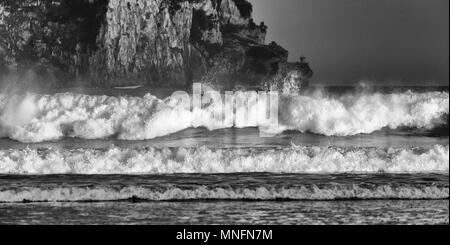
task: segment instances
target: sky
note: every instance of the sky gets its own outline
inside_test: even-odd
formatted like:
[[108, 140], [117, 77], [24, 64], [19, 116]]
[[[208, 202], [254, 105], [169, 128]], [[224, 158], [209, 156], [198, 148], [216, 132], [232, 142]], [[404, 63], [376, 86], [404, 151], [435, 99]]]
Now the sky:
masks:
[[353, 84], [363, 81], [376, 84], [387, 85], [448, 85], [449, 77], [449, 0], [249, 0], [253, 5], [255, 22], [264, 21], [269, 28], [266, 41], [275, 41], [289, 51], [291, 61], [297, 60], [301, 54], [305, 55], [315, 73], [312, 80], [320, 84]]

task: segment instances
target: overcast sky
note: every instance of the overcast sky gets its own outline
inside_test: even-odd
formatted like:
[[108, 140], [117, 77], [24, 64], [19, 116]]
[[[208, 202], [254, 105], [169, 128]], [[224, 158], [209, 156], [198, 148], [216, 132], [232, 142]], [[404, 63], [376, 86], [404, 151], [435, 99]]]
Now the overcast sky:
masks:
[[306, 56], [315, 72], [314, 81], [318, 83], [333, 84], [354, 83], [361, 80], [368, 80], [387, 83], [419, 85], [443, 85], [448, 84], [449, 78], [449, 0], [250, 0], [254, 6], [254, 17], [257, 22], [264, 21], [269, 28], [267, 41], [275, 41], [290, 51], [290, 60], [297, 60], [301, 53]]

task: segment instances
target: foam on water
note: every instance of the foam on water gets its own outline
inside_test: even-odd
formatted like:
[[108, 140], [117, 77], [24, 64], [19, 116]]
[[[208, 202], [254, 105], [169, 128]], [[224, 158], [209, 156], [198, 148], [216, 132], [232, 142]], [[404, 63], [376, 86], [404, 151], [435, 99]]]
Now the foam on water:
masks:
[[[163, 136], [189, 128], [204, 127], [211, 130], [235, 127], [239, 128], [256, 127], [269, 133], [279, 133], [286, 130], [295, 130], [331, 136], [346, 136], [373, 132], [387, 127], [393, 129], [404, 127], [431, 129], [447, 123], [445, 117], [449, 112], [449, 92], [431, 92], [423, 93], [406, 92], [389, 94], [377, 93], [358, 93], [334, 96], [319, 93], [304, 95], [281, 96], [279, 100], [279, 119], [277, 125], [261, 123], [258, 119], [267, 114], [269, 106], [264, 103], [250, 103], [235, 109], [235, 100], [256, 101], [258, 93], [237, 93], [233, 100], [225, 101], [225, 105], [214, 103], [206, 104], [200, 109], [188, 109], [183, 100], [175, 96], [162, 100], [148, 94], [143, 97], [124, 97], [92, 96], [70, 93], [47, 95], [30, 94], [24, 95], [14, 95], [0, 94], [0, 137], [6, 137], [23, 142], [39, 142], [59, 139], [63, 137], [76, 137], [86, 139], [99, 139], [113, 136], [126, 140], [143, 140]], [[238, 113], [249, 111], [244, 118], [229, 117], [222, 120], [216, 116], [223, 112], [223, 107]]]
[[20, 202], [24, 201], [39, 202], [80, 201], [112, 201], [132, 199], [152, 201], [195, 200], [277, 200], [281, 199], [294, 200], [332, 200], [355, 199], [365, 200], [370, 199], [406, 199], [410, 200], [419, 199], [445, 199], [449, 197], [449, 190], [448, 186], [437, 186], [403, 185], [399, 186], [383, 185], [376, 186], [352, 185], [332, 185], [324, 186], [312, 185], [310, 186], [286, 187], [276, 188], [278, 187], [236, 188], [217, 188], [199, 187], [191, 189], [185, 189], [176, 187], [163, 189], [157, 189], [149, 187], [135, 186], [128, 186], [121, 188], [99, 187], [56, 187], [46, 188], [45, 186], [37, 187], [26, 187], [14, 189], [0, 190], [0, 202]]
[[392, 173], [449, 172], [449, 146], [436, 145], [430, 149], [414, 148], [391, 148], [387, 149], [371, 148], [350, 148], [293, 146], [289, 148], [263, 149], [220, 149], [204, 147], [194, 148], [156, 148], [152, 147], [135, 149], [112, 147], [108, 149], [63, 149], [59, 148], [39, 149], [22, 149], [0, 150], [0, 174], [31, 174], [35, 175], [46, 174], [157, 174], [186, 173], [238, 173], [257, 172], [290, 173], [375, 173], [383, 172]]

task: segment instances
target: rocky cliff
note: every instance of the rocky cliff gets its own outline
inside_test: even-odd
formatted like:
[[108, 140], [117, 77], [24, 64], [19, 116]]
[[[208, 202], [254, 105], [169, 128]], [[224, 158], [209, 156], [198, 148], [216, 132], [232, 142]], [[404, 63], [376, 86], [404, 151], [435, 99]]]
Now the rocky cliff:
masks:
[[17, 73], [32, 70], [40, 80], [63, 86], [69, 85], [75, 81], [82, 81], [95, 86], [114, 86], [139, 84], [157, 86], [183, 86], [200, 81], [227, 87], [233, 87], [240, 84], [249, 85], [263, 85], [275, 87], [289, 75], [302, 83], [312, 76], [312, 72], [306, 63], [288, 64], [288, 51], [274, 43], [265, 45], [265, 39], [267, 28], [264, 23], [256, 24], [252, 18], [252, 5], [245, 0], [21, 0], [0, 0], [0, 74]]

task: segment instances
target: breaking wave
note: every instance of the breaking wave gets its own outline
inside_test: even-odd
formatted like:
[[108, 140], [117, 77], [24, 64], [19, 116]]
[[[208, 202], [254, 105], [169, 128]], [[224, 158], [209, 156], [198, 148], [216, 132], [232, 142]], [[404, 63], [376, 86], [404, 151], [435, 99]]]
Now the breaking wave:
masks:
[[191, 189], [184, 189], [175, 187], [159, 190], [150, 187], [130, 186], [120, 188], [98, 187], [54, 187], [50, 188], [40, 187], [25, 187], [12, 190], [0, 190], [0, 202], [71, 202], [94, 201], [138, 200], [153, 201], [202, 200], [319, 200], [339, 200], [358, 199], [362, 200], [375, 199], [445, 199], [449, 198], [449, 190], [448, 186], [425, 186], [403, 185], [399, 186], [383, 185], [376, 186], [352, 185], [335, 185], [323, 186], [312, 185], [308, 186], [288, 187], [279, 188], [275, 187], [239, 188], [217, 188], [199, 187]]
[[[404, 127], [431, 129], [446, 124], [449, 111], [449, 92], [432, 92], [422, 93], [406, 92], [389, 94], [375, 93], [359, 93], [336, 96], [325, 95], [321, 93], [306, 95], [282, 95], [279, 100], [278, 125], [259, 123], [258, 119], [267, 114], [269, 106], [263, 103], [251, 103], [257, 100], [258, 93], [239, 93], [235, 95], [234, 100], [226, 101], [224, 106], [217, 103], [205, 104], [202, 109], [187, 110], [185, 103], [178, 97], [174, 96], [161, 100], [149, 94], [143, 97], [124, 97], [92, 96], [70, 93], [50, 95], [27, 94], [23, 96], [0, 94], [0, 137], [6, 137], [23, 142], [39, 142], [59, 139], [63, 137], [76, 137], [86, 139], [100, 139], [114, 136], [124, 140], [143, 140], [163, 136], [189, 128], [204, 127], [211, 130], [234, 127], [240, 128], [257, 127], [269, 133], [279, 133], [286, 130], [295, 130], [331, 136], [346, 136], [373, 132], [387, 127], [393, 129]], [[241, 120], [233, 117], [222, 120], [217, 120], [217, 114], [223, 112], [223, 108], [229, 108], [236, 113], [248, 110], [247, 116]], [[250, 102], [242, 108], [234, 104], [237, 99]]]
[[133, 149], [113, 147], [106, 149], [23, 149], [0, 150], [0, 174], [27, 174], [31, 175], [50, 174], [161, 174], [184, 173], [237, 173], [260, 172], [283, 173], [406, 173], [433, 172], [449, 172], [449, 146], [437, 145], [429, 149], [413, 148], [391, 148], [387, 149], [371, 148], [306, 147], [294, 146], [289, 148], [271, 149], [217, 149], [204, 147], [196, 148], [151, 148]]

